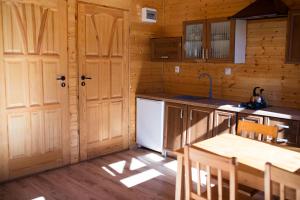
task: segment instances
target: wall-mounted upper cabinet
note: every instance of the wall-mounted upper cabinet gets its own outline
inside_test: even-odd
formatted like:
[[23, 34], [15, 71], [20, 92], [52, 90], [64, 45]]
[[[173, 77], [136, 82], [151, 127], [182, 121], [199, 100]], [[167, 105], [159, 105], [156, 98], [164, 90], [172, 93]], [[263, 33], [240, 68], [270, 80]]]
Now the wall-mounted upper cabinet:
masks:
[[224, 62], [245, 63], [246, 35], [246, 20], [222, 20], [216, 19], [218, 20], [204, 20], [190, 21], [184, 22], [183, 27], [183, 58], [185, 61], [200, 62]]
[[203, 21], [199, 20], [195, 21], [192, 21], [184, 22], [183, 37], [183, 45], [184, 43], [183, 50], [183, 59], [192, 61], [197, 60], [204, 60], [206, 56], [205, 48], [206, 40], [206, 21], [202, 20]]
[[300, 36], [299, 38], [300, 32], [300, 10], [289, 11], [288, 26], [287, 40], [286, 55], [286, 61], [287, 63], [298, 64], [300, 63]]
[[151, 60], [154, 61], [181, 61], [181, 56], [182, 46], [181, 37], [169, 37], [167, 38], [152, 38], [151, 41]]

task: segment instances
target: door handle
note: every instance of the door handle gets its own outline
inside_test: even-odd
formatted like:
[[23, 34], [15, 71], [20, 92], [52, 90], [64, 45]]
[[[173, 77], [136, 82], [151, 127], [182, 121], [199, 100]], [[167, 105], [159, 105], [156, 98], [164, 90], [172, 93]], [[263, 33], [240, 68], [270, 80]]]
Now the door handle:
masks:
[[192, 121], [193, 117], [193, 110], [191, 110], [190, 113], [190, 121]]
[[89, 77], [88, 77], [84, 75], [82, 75], [81, 78], [82, 82], [83, 81], [87, 79], [89, 79], [89, 80], [93, 78]]
[[168, 56], [162, 56], [159, 58], [164, 59], [168, 59], [170, 57]]
[[66, 77], [63, 75], [60, 76], [55, 79], [61, 81], [61, 87], [65, 87], [66, 86], [65, 79], [66, 81]]
[[229, 116], [228, 121], [228, 128], [231, 128], [231, 116]]
[[279, 128], [288, 129], [291, 127], [288, 125], [277, 124], [278, 129]]
[[58, 80], [65, 81], [66, 79], [67, 78], [63, 75], [61, 76], [56, 78], [56, 80]]
[[183, 109], [181, 109], [180, 116], [181, 119], [183, 119]]

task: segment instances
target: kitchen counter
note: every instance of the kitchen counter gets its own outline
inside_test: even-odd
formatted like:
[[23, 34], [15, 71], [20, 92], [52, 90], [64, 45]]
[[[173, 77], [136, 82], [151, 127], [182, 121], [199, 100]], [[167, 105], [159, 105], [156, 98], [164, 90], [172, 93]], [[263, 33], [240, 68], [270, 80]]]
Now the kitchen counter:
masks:
[[220, 110], [254, 115], [271, 117], [284, 119], [295, 120], [299, 120], [300, 122], [300, 110], [288, 108], [272, 106], [264, 109], [257, 110], [253, 110], [237, 107], [240, 102], [225, 100], [217, 99], [213, 99], [203, 98], [195, 100], [187, 100], [176, 98], [176, 96], [181, 96], [177, 94], [176, 94], [154, 93], [156, 94], [137, 94], [136, 97], [163, 101], [173, 103], [185, 104], [194, 106], [205, 107]]

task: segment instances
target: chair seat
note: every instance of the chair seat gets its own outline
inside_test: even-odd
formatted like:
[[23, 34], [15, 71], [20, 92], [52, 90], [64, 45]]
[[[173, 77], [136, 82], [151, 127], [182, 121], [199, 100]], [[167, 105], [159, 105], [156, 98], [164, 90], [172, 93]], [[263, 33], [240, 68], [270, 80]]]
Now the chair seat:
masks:
[[[237, 192], [237, 196], [236, 200], [254, 200], [249, 196], [239, 192]], [[222, 200], [229, 200], [229, 188], [225, 187], [223, 187], [222, 194]], [[217, 186], [211, 188], [212, 194], [212, 200], [218, 200], [218, 190]], [[208, 192], [203, 192], [201, 196], [205, 197], [206, 199], [207, 193]], [[259, 199], [256, 200], [263, 200], [263, 198]]]

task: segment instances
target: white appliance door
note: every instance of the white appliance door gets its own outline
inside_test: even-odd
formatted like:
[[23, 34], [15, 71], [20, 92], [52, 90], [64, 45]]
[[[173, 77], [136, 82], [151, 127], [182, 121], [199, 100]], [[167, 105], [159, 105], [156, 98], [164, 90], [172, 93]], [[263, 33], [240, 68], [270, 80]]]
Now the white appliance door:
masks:
[[164, 102], [162, 101], [158, 101], [145, 99], [137, 98], [137, 144], [142, 146], [159, 152], [163, 152], [163, 145], [164, 113]]

